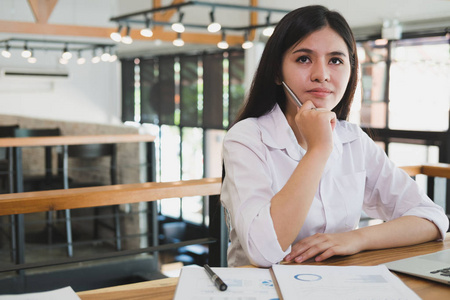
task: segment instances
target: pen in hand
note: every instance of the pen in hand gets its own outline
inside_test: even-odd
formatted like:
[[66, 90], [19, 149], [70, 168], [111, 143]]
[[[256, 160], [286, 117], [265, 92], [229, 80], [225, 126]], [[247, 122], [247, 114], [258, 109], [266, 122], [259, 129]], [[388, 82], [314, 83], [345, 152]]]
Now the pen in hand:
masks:
[[298, 98], [295, 94], [290, 88], [283, 80], [282, 83], [282, 84], [291, 97], [295, 104], [300, 108], [302, 105], [302, 104]]
[[216, 286], [220, 291], [225, 291], [227, 288], [227, 286], [215, 272], [210, 268], [208, 264], [205, 264], [204, 267], [207, 273]]

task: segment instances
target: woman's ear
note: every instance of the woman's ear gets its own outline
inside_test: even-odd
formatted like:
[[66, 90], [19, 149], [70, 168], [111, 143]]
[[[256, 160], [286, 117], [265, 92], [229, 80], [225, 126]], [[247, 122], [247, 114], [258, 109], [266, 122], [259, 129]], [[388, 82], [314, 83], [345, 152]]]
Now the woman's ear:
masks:
[[277, 76], [275, 80], [275, 83], [278, 85], [282, 85], [282, 80]]

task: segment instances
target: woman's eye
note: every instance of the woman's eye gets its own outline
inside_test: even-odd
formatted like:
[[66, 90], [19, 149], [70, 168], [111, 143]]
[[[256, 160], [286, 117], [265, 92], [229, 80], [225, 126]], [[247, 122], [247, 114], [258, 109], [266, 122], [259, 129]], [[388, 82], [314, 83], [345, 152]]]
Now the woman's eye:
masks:
[[341, 59], [337, 58], [332, 58], [330, 61], [331, 64], [337, 64], [335, 65], [339, 64], [343, 64], [343, 61]]
[[306, 63], [310, 61], [308, 57], [306, 56], [301, 56], [295, 61], [302, 63]]

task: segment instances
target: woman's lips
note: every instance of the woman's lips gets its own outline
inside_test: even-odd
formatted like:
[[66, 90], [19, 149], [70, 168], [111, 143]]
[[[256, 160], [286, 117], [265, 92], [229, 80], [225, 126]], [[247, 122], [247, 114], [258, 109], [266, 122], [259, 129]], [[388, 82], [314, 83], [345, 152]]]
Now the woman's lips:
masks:
[[316, 97], [324, 98], [325, 97], [329, 96], [332, 92], [331, 90], [324, 88], [316, 88], [314, 89], [308, 90], [307, 92], [312, 95]]

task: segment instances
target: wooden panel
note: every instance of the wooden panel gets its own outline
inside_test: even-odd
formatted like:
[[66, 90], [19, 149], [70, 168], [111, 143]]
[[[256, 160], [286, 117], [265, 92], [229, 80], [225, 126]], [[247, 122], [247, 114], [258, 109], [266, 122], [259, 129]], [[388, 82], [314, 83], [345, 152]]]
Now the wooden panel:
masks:
[[154, 182], [93, 187], [55, 190], [6, 194], [0, 194], [0, 215], [22, 214], [40, 212], [101, 206], [143, 202], [151, 201], [168, 198], [185, 197], [202, 195], [215, 195], [220, 194], [221, 182], [221, 178], [208, 178], [204, 179], [172, 182]]

